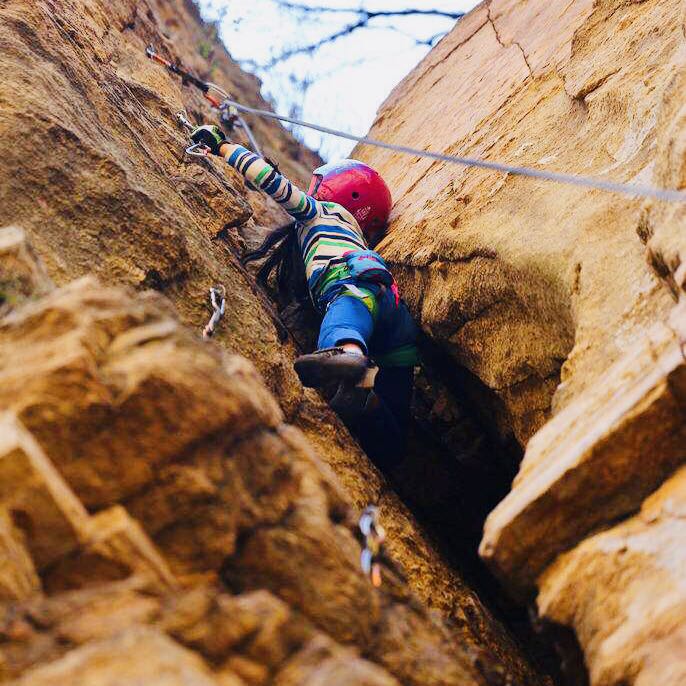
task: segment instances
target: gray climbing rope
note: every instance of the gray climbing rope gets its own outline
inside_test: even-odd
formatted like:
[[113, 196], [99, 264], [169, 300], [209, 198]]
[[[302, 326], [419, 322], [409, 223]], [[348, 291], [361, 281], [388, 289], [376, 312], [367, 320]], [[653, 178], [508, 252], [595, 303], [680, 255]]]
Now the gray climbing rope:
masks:
[[[241, 104], [231, 98], [229, 93], [215, 83], [202, 81], [177, 64], [171, 63], [156, 52], [152, 45], [146, 49], [147, 56], [166, 67], [170, 71], [182, 77], [184, 83], [190, 83], [200, 89], [208, 101], [225, 115], [229, 124], [235, 120], [244, 130], [254, 152], [262, 157], [259, 145], [250, 127], [239, 112], [284, 122], [318, 131], [325, 134], [392, 151], [467, 167], [479, 168], [569, 185], [622, 194], [637, 197], [651, 198], [671, 202], [686, 203], [686, 191], [656, 188], [651, 186], [610, 181], [595, 177], [562, 173], [522, 166], [512, 165], [471, 157], [451, 155], [386, 142], [364, 136], [357, 136], [343, 131]], [[199, 146], [191, 146], [191, 154], [205, 156]], [[223, 98], [222, 102], [208, 92], [212, 90]]]
[[389, 143], [363, 136], [358, 136], [335, 129], [307, 122], [302, 120], [247, 106], [226, 97], [222, 105], [233, 107], [240, 112], [284, 122], [318, 131], [325, 134], [392, 151], [459, 165], [467, 167], [474, 167], [564, 184], [623, 194], [638, 197], [653, 198], [664, 201], [686, 203], [686, 191], [654, 188], [649, 186], [608, 181], [600, 178], [561, 173], [521, 166], [510, 165], [471, 157], [457, 156], [417, 149], [407, 146]]

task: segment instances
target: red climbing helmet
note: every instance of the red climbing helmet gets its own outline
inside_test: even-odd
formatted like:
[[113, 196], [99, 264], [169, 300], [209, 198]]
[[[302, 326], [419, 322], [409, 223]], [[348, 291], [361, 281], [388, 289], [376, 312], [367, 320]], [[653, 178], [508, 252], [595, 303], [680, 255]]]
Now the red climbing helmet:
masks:
[[319, 200], [338, 203], [348, 210], [355, 218], [368, 240], [373, 243], [381, 236], [386, 226], [392, 205], [392, 200], [390, 192], [382, 177], [368, 165], [352, 159], [348, 159], [327, 164], [314, 170], [308, 193]]

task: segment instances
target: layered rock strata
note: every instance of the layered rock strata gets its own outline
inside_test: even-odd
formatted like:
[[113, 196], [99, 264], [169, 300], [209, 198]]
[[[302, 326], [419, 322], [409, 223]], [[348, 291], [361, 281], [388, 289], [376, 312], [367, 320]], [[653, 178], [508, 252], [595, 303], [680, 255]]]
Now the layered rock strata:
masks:
[[[513, 432], [523, 446], [553, 410], [561, 410], [621, 357], [639, 336], [667, 315], [674, 302], [651, 266], [656, 262], [672, 265], [661, 274], [677, 272], [679, 257], [654, 257], [662, 252], [676, 255], [681, 234], [670, 215], [661, 231], [654, 224], [662, 214], [681, 212], [676, 206], [420, 159], [410, 160], [388, 151], [362, 147], [355, 152], [379, 168], [394, 190], [395, 205], [391, 232], [380, 248], [398, 273], [403, 291], [425, 331], [494, 393], [493, 416], [505, 433]], [[679, 82], [683, 68], [683, 6], [678, 0], [634, 3], [614, 0], [543, 3], [536, 0], [491, 0], [473, 9], [394, 91], [380, 110], [370, 135], [417, 147], [564, 172], [678, 188], [682, 182]], [[651, 243], [648, 252], [636, 232]]]
[[[379, 502], [396, 557], [407, 559], [406, 570], [414, 586], [431, 605], [466, 621], [459, 597], [466, 593], [468, 607], [478, 601], [429, 543], [426, 536], [316, 393], [303, 390], [291, 366], [297, 348], [276, 319], [272, 306], [237, 260], [244, 243], [238, 228], [252, 234], [283, 221], [284, 215], [260, 193], [249, 191], [236, 173], [217, 162], [183, 156], [187, 142], [173, 115], [181, 109], [197, 122], [216, 118], [201, 96], [145, 57], [145, 46], [152, 43], [165, 55], [218, 82], [250, 104], [265, 107], [256, 80], [240, 71], [217, 41], [213, 30], [202, 25], [192, 2], [177, 3], [89, 0], [65, 3], [13, 1], [0, 7], [0, 64], [7, 76], [0, 87], [3, 106], [0, 146], [3, 162], [0, 181], [0, 222], [20, 223], [57, 284], [92, 273], [109, 282], [162, 291], [172, 302], [183, 322], [200, 331], [209, 318], [208, 288], [221, 283], [227, 290], [226, 314], [214, 338], [221, 347], [247, 356], [256, 366], [290, 422], [299, 426], [336, 472], [356, 508]], [[273, 122], [251, 121], [267, 153], [280, 161], [285, 172], [301, 184], [318, 159]], [[156, 463], [162, 431], [128, 477], [132, 480]], [[110, 459], [101, 446], [98, 465], [88, 477], [94, 490], [104, 491], [110, 488], [97, 471]], [[50, 141], [50, 152], [44, 156], [23, 154], [32, 139], [37, 150]]]
[[[379, 168], [397, 190], [393, 225], [380, 250], [391, 263], [424, 331], [470, 373], [466, 386], [503, 437], [514, 436], [526, 451], [512, 490], [487, 520], [480, 553], [512, 594], [524, 600], [537, 595], [540, 615], [574, 629], [583, 649], [593, 685], [614, 686], [682, 683], [684, 670], [685, 593], [674, 571], [683, 567], [679, 521], [684, 504], [680, 467], [686, 460], [686, 385], [684, 283], [685, 217], [682, 204], [627, 197], [417, 159], [411, 162], [387, 151], [362, 148], [356, 153]], [[394, 91], [378, 115], [370, 135], [390, 141], [454, 154], [673, 189], [684, 189], [686, 36], [684, 4], [676, 0], [541, 2], [537, 0], [490, 0], [473, 10]]]
[[348, 495], [299, 430], [285, 423], [279, 406], [249, 362], [202, 340], [177, 322], [168, 301], [150, 291], [138, 296], [85, 277], [8, 312], [0, 321], [0, 404], [3, 408], [0, 451], [0, 517], [4, 555], [0, 576], [3, 676], [24, 685], [71, 681], [225, 684], [339, 683], [344, 684], [492, 684], [495, 677], [519, 684], [543, 683], [516, 654], [516, 649], [469, 591], [454, 597], [466, 619], [460, 624], [430, 610], [408, 587], [399, 569], [389, 558], [380, 591], [373, 588], [359, 568], [360, 547]]
[[[146, 44], [227, 87], [246, 103], [264, 107], [256, 81], [239, 71], [190, 2], [76, 0], [65, 2], [13, 0], [0, 8], [1, 119], [0, 222], [23, 227], [4, 233], [1, 244], [0, 407], [24, 449], [8, 447], [8, 482], [23, 485], [7, 491], [0, 538], [10, 564], [0, 569], [5, 677], [34, 681], [133, 678], [229, 683], [397, 683], [437, 684], [544, 683], [507, 633], [439, 553], [413, 517], [318, 396], [301, 388], [291, 367], [296, 345], [284, 333], [265, 297], [239, 263], [243, 233], [258, 232], [283, 221], [282, 213], [218, 162], [184, 157], [185, 137], [173, 117], [182, 108], [196, 122], [214, 118], [203, 99], [144, 56]], [[263, 620], [237, 618], [237, 637], [208, 649], [215, 627], [201, 608], [183, 640], [161, 623], [155, 607], [203, 587], [214, 603], [241, 603], [253, 591], [266, 593]], [[376, 501], [389, 534], [387, 582], [379, 593], [360, 574], [351, 510]], [[253, 122], [264, 148], [300, 183], [318, 159], [274, 123]], [[218, 283], [227, 289], [227, 311], [212, 345], [202, 345], [196, 336], [209, 317], [207, 290]], [[254, 653], [247, 647], [261, 623], [277, 626], [285, 613], [299, 638], [266, 636]], [[47, 529], [60, 532], [53, 551], [43, 543]], [[60, 289], [53, 292], [35, 251]], [[143, 658], [152, 651], [160, 655], [158, 668]], [[145, 292], [122, 291], [115, 283]]]

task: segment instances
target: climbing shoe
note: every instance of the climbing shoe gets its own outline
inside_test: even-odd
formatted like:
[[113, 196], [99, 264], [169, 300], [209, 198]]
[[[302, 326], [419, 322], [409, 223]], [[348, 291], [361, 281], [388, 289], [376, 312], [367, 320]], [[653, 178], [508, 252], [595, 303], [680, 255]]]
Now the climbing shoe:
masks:
[[366, 356], [347, 352], [342, 347], [333, 347], [319, 350], [312, 353], [298, 357], [293, 365], [303, 385], [307, 387], [319, 388], [333, 381], [345, 381], [355, 384], [363, 378], [371, 365]]

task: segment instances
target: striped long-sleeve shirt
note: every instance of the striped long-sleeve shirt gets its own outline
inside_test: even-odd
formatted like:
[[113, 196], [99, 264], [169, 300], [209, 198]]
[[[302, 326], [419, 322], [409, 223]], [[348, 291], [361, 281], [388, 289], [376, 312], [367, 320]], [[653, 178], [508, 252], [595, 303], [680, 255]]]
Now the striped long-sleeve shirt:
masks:
[[300, 190], [264, 160], [242, 146], [230, 143], [231, 150], [226, 154], [227, 162], [241, 173], [252, 185], [268, 194], [299, 222], [299, 242], [303, 257], [308, 284], [315, 300], [332, 284], [346, 277], [346, 267], [340, 258], [347, 252], [367, 249], [367, 243], [357, 221], [348, 210], [336, 203], [319, 201]]

